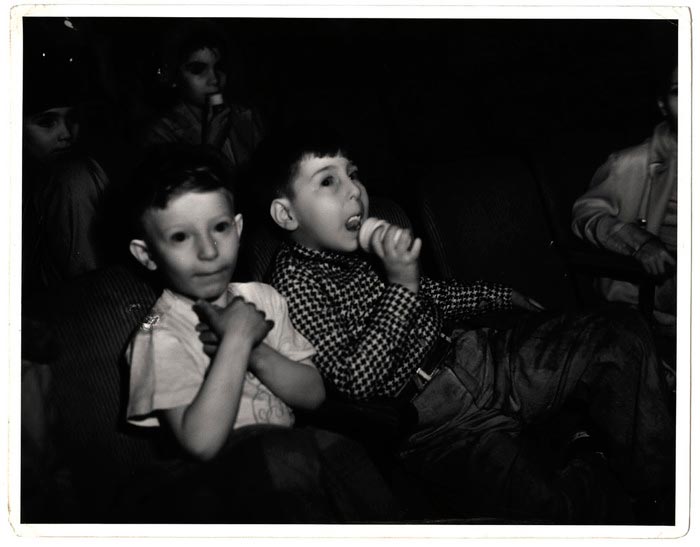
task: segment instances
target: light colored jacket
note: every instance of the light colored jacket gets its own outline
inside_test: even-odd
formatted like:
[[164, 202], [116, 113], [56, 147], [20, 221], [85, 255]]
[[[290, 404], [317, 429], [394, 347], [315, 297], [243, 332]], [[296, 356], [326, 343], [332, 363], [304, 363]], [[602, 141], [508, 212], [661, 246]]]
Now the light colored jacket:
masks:
[[[639, 145], [611, 154], [607, 160], [595, 173], [588, 189], [574, 204], [572, 215], [572, 230], [578, 236], [600, 247], [628, 256], [632, 255], [653, 235], [657, 235], [665, 217], [670, 196], [677, 190], [677, 152], [675, 136], [664, 121], [655, 129], [651, 138]], [[638, 302], [638, 288], [630, 283], [605, 278], [600, 280], [600, 289], [607, 300], [634, 303]], [[675, 278], [666, 283], [656, 291], [656, 308], [668, 312], [667, 292], [672, 289], [665, 286], [671, 282], [675, 309]], [[644, 227], [639, 223], [642, 219], [646, 222]]]

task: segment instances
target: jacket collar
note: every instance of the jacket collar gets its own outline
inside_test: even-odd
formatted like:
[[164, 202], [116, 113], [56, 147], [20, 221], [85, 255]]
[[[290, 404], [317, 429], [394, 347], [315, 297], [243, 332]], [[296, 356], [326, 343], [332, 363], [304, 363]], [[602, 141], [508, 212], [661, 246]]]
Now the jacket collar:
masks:
[[649, 155], [650, 167], [656, 172], [664, 172], [677, 154], [677, 138], [666, 122], [662, 122], [656, 126], [650, 144], [650, 157]]
[[323, 250], [317, 250], [311, 249], [294, 242], [285, 242], [284, 245], [291, 254], [301, 259], [315, 262], [328, 263], [344, 266], [351, 266], [366, 262], [359, 252], [347, 253]]

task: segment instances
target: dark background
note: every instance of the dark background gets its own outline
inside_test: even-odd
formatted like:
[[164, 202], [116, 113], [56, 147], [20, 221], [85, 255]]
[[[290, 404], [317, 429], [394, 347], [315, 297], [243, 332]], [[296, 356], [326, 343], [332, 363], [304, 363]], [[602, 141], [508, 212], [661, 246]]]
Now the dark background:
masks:
[[[479, 177], [460, 186], [489, 186], [490, 157], [519, 157], [539, 180], [563, 196], [559, 213], [566, 228], [571, 199], [584, 190], [593, 173], [611, 151], [642, 142], [661, 119], [655, 102], [658, 71], [677, 50], [677, 23], [671, 20], [541, 20], [259, 19], [223, 18], [215, 20], [233, 45], [235, 70], [229, 74], [228, 92], [258, 108], [270, 129], [298, 118], [324, 119], [345, 133], [354, 146], [361, 176], [371, 194], [389, 196], [403, 205], [413, 219], [420, 219], [420, 182], [429, 178], [432, 191], [452, 193], [456, 184], [430, 174], [447, 162], [479, 167]], [[139, 127], [159, 110], [156, 76], [161, 39], [188, 20], [140, 18], [72, 18], [77, 31], [70, 34], [84, 45], [91, 68], [89, 99], [82, 139], [117, 184], [129, 176], [136, 155], [132, 140]], [[504, 249], [496, 267], [481, 273], [512, 283], [523, 261], [551, 261], [543, 250], [538, 257], [522, 245], [544, 246], [551, 239], [541, 210], [533, 206], [536, 189], [516, 174], [507, 181], [500, 180], [496, 196], [471, 192], [481, 202], [480, 219], [468, 225], [475, 254], [493, 249], [495, 240]], [[532, 284], [534, 293], [546, 291], [549, 284], [539, 268], [521, 274], [538, 281]], [[30, 39], [47, 19], [25, 19], [25, 36]], [[531, 241], [518, 242], [521, 233], [532, 231]]]
[[[647, 136], [659, 118], [655, 104], [654, 70], [677, 47], [676, 21], [648, 20], [469, 20], [237, 19], [216, 20], [235, 46], [237, 74], [229, 76], [229, 85], [261, 110], [271, 126], [298, 117], [323, 117], [344, 129], [367, 156], [363, 170], [379, 179], [374, 183], [395, 190], [403, 186], [404, 175], [417, 165], [488, 151], [542, 152], [547, 144], [567, 141], [577, 147], [590, 138], [604, 141], [591, 152], [600, 160], [600, 151], [636, 143]], [[159, 39], [173, 26], [173, 20], [144, 18], [72, 18], [96, 65], [93, 99], [92, 143], [128, 141], [133, 130], [155, 108], [152, 91]], [[392, 160], [398, 160], [398, 174]]]

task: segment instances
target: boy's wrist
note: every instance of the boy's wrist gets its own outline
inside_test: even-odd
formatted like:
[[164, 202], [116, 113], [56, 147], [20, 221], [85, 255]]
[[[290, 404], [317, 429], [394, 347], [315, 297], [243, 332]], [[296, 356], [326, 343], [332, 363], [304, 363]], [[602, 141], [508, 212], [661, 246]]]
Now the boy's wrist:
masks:
[[259, 374], [265, 363], [265, 357], [267, 353], [270, 348], [263, 342], [251, 349], [249, 360], [249, 368], [254, 374]]
[[239, 330], [232, 330], [228, 331], [225, 331], [222, 337], [219, 352], [220, 350], [235, 352], [252, 352], [254, 345], [254, 340], [253, 336], [246, 336]]
[[387, 274], [387, 281], [392, 284], [401, 285], [405, 287], [414, 293], [418, 293], [419, 283], [419, 277], [410, 275], [395, 275]]

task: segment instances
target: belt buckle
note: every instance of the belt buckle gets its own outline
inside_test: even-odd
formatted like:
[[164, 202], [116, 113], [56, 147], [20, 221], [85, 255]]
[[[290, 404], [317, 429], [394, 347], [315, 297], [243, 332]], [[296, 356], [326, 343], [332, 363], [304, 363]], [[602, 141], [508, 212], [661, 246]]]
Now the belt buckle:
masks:
[[416, 371], [416, 375], [423, 379], [426, 383], [430, 381], [433, 377], [433, 373], [428, 373], [425, 371], [420, 367], [418, 367]]
[[413, 382], [415, 386], [417, 392], [421, 392], [430, 381], [433, 377], [433, 373], [428, 373], [419, 366], [414, 373], [413, 378]]

